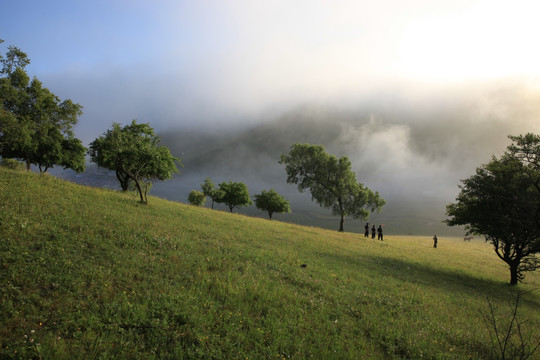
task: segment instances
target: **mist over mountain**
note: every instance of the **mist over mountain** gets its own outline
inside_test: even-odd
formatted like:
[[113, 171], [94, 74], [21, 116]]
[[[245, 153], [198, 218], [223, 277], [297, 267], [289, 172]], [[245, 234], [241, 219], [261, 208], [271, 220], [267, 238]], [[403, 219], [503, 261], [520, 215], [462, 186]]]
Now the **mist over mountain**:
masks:
[[[509, 134], [540, 133], [540, 49], [533, 42], [540, 30], [538, 2], [530, 0], [516, 4], [505, 1], [343, 1], [194, 1], [96, 1], [90, 2], [5, 2], [0, 17], [3, 26], [3, 50], [17, 45], [33, 60], [26, 69], [62, 99], [70, 99], [85, 107], [74, 132], [86, 147], [115, 123], [127, 126], [133, 119], [150, 125], [184, 165], [171, 181], [154, 183], [152, 194], [186, 203], [188, 193], [209, 176], [217, 184], [223, 181], [242, 181], [248, 185], [251, 195], [271, 187], [291, 200], [292, 214], [278, 215], [278, 219], [337, 229], [339, 220], [313, 202], [308, 193], [299, 194], [294, 185], [287, 184], [284, 169], [277, 162], [293, 143], [303, 142], [323, 145], [330, 154], [349, 157], [358, 180], [379, 193], [388, 202], [380, 214], [374, 214], [370, 221], [385, 224], [386, 233], [460, 234], [464, 231], [442, 225], [446, 204], [454, 201], [461, 180], [474, 173], [475, 168], [506, 149]], [[118, 188], [114, 175], [91, 164], [83, 174], [53, 169], [54, 174], [85, 184]], [[345, 231], [362, 231], [362, 221], [346, 220]], [[239, 210], [257, 216], [267, 215], [252, 207]]]
[[[251, 196], [271, 187], [291, 201], [292, 213], [279, 215], [275, 219], [338, 230], [338, 219], [312, 201], [309, 193], [299, 193], [295, 185], [287, 184], [284, 167], [278, 163], [282, 153], [286, 153], [293, 143], [322, 144], [331, 155], [349, 157], [358, 180], [374, 191], [378, 191], [387, 203], [379, 214], [372, 214], [369, 222], [384, 225], [387, 234], [463, 235], [463, 229], [446, 227], [442, 222], [445, 218], [445, 206], [454, 201], [459, 189], [460, 180], [472, 175], [477, 167], [503, 152], [509, 143], [508, 135], [539, 131], [540, 100], [538, 94], [529, 92], [523, 87], [512, 87], [507, 84], [503, 87], [493, 87], [479, 91], [458, 89], [424, 96], [385, 95], [370, 98], [361, 102], [344, 102], [332, 105], [321, 103], [305, 104], [274, 112], [263, 118], [226, 127], [206, 123], [197, 125], [190, 122], [159, 131], [163, 144], [169, 147], [173, 155], [181, 159], [183, 166], [171, 181], [155, 183], [151, 194], [177, 201], [186, 202], [190, 190], [198, 189], [205, 178], [210, 177], [216, 185], [225, 181], [240, 181], [248, 185]], [[83, 175], [69, 175], [74, 181], [118, 188], [114, 174], [91, 166]], [[349, 219], [345, 222], [345, 231], [363, 231], [364, 221]], [[234, 210], [248, 215], [266, 217], [264, 213], [251, 206]], [[224, 206], [217, 205], [217, 209], [226, 210]]]
[[[254, 125], [219, 133], [180, 130], [162, 134], [163, 141], [183, 162], [182, 174], [169, 184], [156, 184], [155, 193], [185, 202], [188, 192], [199, 185], [206, 177], [210, 177], [217, 183], [230, 180], [246, 182], [252, 194], [271, 187], [291, 200], [292, 214], [282, 215], [283, 219], [308, 224], [314, 220], [317, 225], [332, 228], [336, 227], [336, 221], [329, 211], [311, 202], [309, 194], [299, 194], [294, 185], [287, 184], [284, 168], [278, 162], [281, 154], [287, 152], [293, 143], [322, 144], [332, 155], [349, 157], [358, 180], [373, 190], [378, 191], [387, 202], [381, 213], [372, 215], [371, 222], [384, 223], [388, 232], [434, 234], [463, 234], [463, 229], [449, 228], [443, 224], [446, 204], [453, 202], [459, 190], [460, 180], [472, 175], [476, 167], [490, 160], [490, 156], [501, 154], [509, 143], [507, 135], [538, 131], [537, 117], [540, 112], [538, 102], [531, 102], [527, 92], [514, 88], [505, 87], [477, 93], [468, 92], [461, 97], [452, 94], [451, 100], [437, 96], [424, 98], [422, 104], [390, 97], [352, 106], [303, 105], [283, 113], [275, 118]], [[349, 220], [345, 229], [359, 231], [363, 225], [359, 220]]]

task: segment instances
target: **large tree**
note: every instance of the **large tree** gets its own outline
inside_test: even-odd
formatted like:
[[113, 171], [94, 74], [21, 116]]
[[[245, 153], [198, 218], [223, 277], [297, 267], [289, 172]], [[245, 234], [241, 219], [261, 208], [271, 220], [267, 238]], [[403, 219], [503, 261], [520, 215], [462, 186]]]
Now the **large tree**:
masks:
[[243, 183], [239, 182], [233, 182], [229, 181], [228, 183], [224, 182], [219, 184], [219, 190], [222, 194], [216, 202], [224, 204], [229, 207], [231, 214], [235, 207], [240, 206], [248, 206], [252, 204], [247, 186]]
[[499, 258], [508, 264], [510, 272], [510, 284], [515, 285], [524, 278], [524, 272], [536, 270], [540, 264], [537, 255], [540, 250], [540, 171], [528, 162], [524, 157], [517, 155], [519, 143], [516, 142], [509, 147], [507, 152], [499, 158], [493, 157], [490, 162], [477, 168], [474, 175], [462, 181], [461, 190], [454, 203], [447, 205], [448, 225], [464, 225], [468, 233], [482, 235], [493, 245], [495, 252]]
[[28, 171], [31, 164], [37, 165], [40, 171], [45, 172], [56, 164], [82, 173], [85, 165], [85, 149], [80, 140], [74, 136], [73, 129], [82, 113], [82, 106], [73, 102], [69, 99], [62, 101], [48, 89], [35, 77], [31, 80], [23, 68], [30, 62], [26, 54], [16, 47], [10, 46], [6, 56], [0, 56], [2, 78], [0, 78], [0, 153], [3, 157], [20, 159], [26, 162]]
[[273, 213], [287, 213], [291, 212], [290, 207], [289, 201], [272, 189], [268, 190], [264, 190], [259, 194], [254, 195], [255, 199], [255, 206], [259, 209], [263, 211], [267, 211], [271, 221]]
[[357, 182], [355, 173], [351, 169], [351, 163], [347, 157], [337, 158], [333, 155], [328, 154], [322, 145], [300, 144], [292, 145], [288, 154], [282, 154], [280, 164], [285, 164], [288, 183], [297, 184], [300, 192], [309, 189], [313, 200], [323, 207], [330, 208], [333, 215], [340, 216], [339, 232], [344, 232], [344, 216], [349, 216], [366, 220], [371, 212], [379, 211], [386, 202], [380, 197], [378, 192], [374, 192], [362, 184]]
[[117, 123], [113, 123], [112, 128], [91, 143], [88, 153], [92, 161], [99, 166], [115, 171], [123, 191], [127, 191], [132, 181], [139, 193], [141, 203], [147, 203], [147, 193], [149, 185], [153, 182], [169, 180], [178, 170], [176, 164], [180, 160], [172, 156], [168, 148], [159, 145], [160, 139], [155, 135], [152, 127], [148, 124], [138, 124], [134, 119], [131, 124], [122, 127]]

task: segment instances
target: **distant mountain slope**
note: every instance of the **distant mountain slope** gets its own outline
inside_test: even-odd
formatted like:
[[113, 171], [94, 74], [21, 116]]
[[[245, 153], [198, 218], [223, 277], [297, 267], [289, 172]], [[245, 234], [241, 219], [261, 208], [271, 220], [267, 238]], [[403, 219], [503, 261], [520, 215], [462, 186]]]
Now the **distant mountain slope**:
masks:
[[[449, 228], [442, 223], [446, 204], [453, 199], [437, 190], [422, 194], [427, 187], [421, 185], [432, 177], [430, 169], [417, 165], [400, 167], [399, 160], [393, 159], [402, 155], [402, 149], [397, 149], [394, 155], [386, 145], [379, 152], [377, 148], [377, 137], [391, 129], [401, 129], [399, 124], [379, 123], [368, 115], [321, 107], [308, 107], [289, 112], [275, 119], [252, 126], [213, 134], [210, 129], [200, 132], [187, 130], [169, 131], [160, 135], [173, 154], [182, 158], [184, 167], [171, 183], [155, 185], [155, 193], [168, 198], [185, 201], [190, 190], [197, 188], [206, 177], [211, 177], [217, 183], [230, 180], [246, 182], [252, 194], [271, 187], [292, 200], [293, 214], [284, 216], [282, 220], [325, 227], [332, 229], [336, 227], [328, 209], [323, 209], [311, 202], [309, 193], [299, 194], [295, 186], [286, 184], [286, 177], [283, 167], [279, 163], [280, 154], [287, 152], [293, 143], [321, 144], [331, 153], [337, 156], [347, 156], [351, 159], [358, 180], [379, 193], [388, 201], [381, 214], [374, 214], [371, 221], [386, 224], [389, 231], [394, 233], [449, 234], [462, 235], [462, 229]], [[352, 231], [363, 231], [363, 222], [357, 220], [345, 225]], [[444, 173], [441, 177], [432, 181], [436, 189], [449, 182]], [[413, 152], [418, 158], [417, 163], [425, 163], [429, 166], [436, 166], [437, 162], [426, 161], [426, 156]], [[418, 171], [426, 171], [426, 175], [415, 180], [419, 175]], [[390, 167], [392, 162], [397, 162], [395, 173]], [[457, 190], [457, 179], [450, 187]], [[256, 210], [250, 210], [251, 215], [257, 214]], [[407, 178], [402, 181], [402, 172]], [[382, 171], [392, 174], [388, 177]], [[407, 137], [399, 141], [407, 141]]]
[[[300, 194], [293, 185], [287, 184], [283, 166], [279, 165], [280, 154], [287, 152], [293, 143], [321, 144], [331, 153], [337, 156], [349, 156], [359, 181], [379, 193], [388, 202], [380, 214], [373, 214], [369, 222], [384, 224], [389, 233], [434, 235], [464, 235], [461, 228], [450, 228], [443, 224], [446, 205], [455, 199], [460, 181], [474, 172], [474, 168], [490, 157], [493, 149], [504, 147], [504, 143], [493, 144], [491, 138], [493, 131], [503, 132], [507, 129], [498, 129], [487, 122], [483, 124], [485, 137], [475, 137], [462, 126], [465, 120], [458, 114], [440, 114], [447, 121], [431, 121], [432, 112], [421, 113], [414, 118], [404, 109], [402, 113], [390, 107], [373, 113], [318, 106], [303, 106], [253, 125], [217, 129], [202, 126], [197, 129], [171, 129], [159, 134], [163, 144], [169, 147], [174, 156], [181, 158], [183, 166], [172, 181], [155, 184], [151, 193], [168, 199], [185, 202], [191, 189], [199, 189], [204, 178], [211, 177], [215, 183], [232, 180], [246, 183], [252, 195], [271, 187], [291, 200], [292, 214], [282, 215], [282, 220], [332, 229], [337, 228], [329, 210], [311, 202], [309, 193]], [[77, 182], [115, 188], [117, 184], [113, 175], [91, 166], [82, 176], [64, 172], [59, 175]], [[348, 231], [363, 231], [363, 220], [348, 220], [345, 225]], [[251, 215], [264, 217], [266, 215], [252, 207], [238, 210]]]

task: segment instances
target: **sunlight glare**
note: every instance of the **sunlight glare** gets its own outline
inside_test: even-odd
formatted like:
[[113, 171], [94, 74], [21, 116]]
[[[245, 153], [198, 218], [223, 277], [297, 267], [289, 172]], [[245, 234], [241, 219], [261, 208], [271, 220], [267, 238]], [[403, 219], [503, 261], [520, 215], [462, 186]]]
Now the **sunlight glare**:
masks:
[[395, 64], [397, 70], [407, 76], [437, 81], [454, 82], [521, 76], [531, 77], [540, 75], [540, 48], [535, 43], [540, 31], [540, 22], [535, 18], [540, 12], [540, 3], [523, 1], [509, 2], [492, 1], [480, 3], [463, 13], [429, 18], [415, 23], [404, 33], [398, 48], [399, 56]]

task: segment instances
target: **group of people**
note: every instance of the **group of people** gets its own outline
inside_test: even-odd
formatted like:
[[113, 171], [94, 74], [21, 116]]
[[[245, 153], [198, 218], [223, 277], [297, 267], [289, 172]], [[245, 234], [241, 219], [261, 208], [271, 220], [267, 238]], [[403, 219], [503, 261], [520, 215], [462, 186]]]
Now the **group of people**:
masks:
[[[376, 229], [375, 225], [372, 225], [371, 232], [371, 238], [374, 239], [375, 239], [376, 232], [378, 235], [378, 240], [384, 241], [383, 240], [383, 232], [382, 225], [379, 225], [378, 229], [377, 227]], [[365, 227], [365, 231], [364, 235], [365, 237], [369, 237], [370, 231], [369, 223], [366, 223]]]
[[[380, 225], [377, 229], [374, 224], [373, 226], [372, 224], [371, 231], [371, 238], [374, 239], [377, 232], [378, 236], [378, 240], [384, 241], [383, 240], [383, 232], [382, 225]], [[364, 237], [369, 237], [370, 232], [370, 228], [369, 223], [366, 223], [365, 228]], [[436, 235], [433, 238], [434, 243], [432, 247], [437, 248], [438, 239]]]

